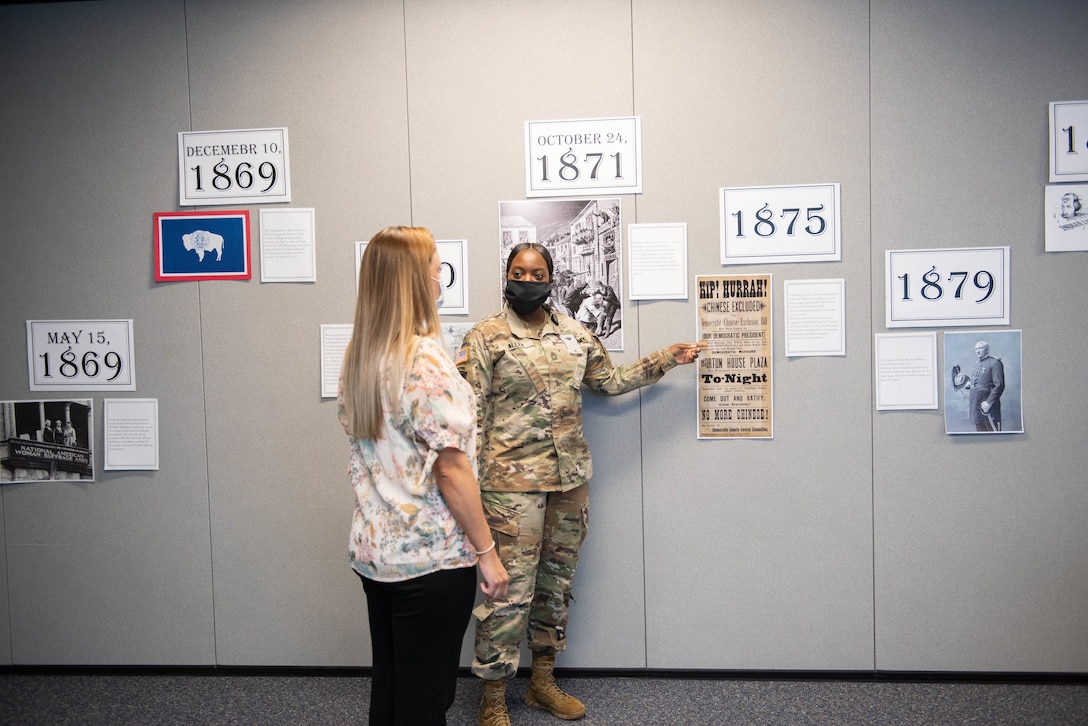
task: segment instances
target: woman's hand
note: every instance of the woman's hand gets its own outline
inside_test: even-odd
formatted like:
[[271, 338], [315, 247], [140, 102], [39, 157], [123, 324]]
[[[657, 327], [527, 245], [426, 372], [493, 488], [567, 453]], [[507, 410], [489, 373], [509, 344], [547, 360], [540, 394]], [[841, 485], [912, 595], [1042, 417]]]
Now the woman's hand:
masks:
[[484, 581], [480, 585], [482, 592], [490, 599], [500, 599], [505, 597], [508, 588], [509, 576], [506, 570], [498, 556], [497, 549], [493, 549], [479, 557], [478, 562], [479, 571]]

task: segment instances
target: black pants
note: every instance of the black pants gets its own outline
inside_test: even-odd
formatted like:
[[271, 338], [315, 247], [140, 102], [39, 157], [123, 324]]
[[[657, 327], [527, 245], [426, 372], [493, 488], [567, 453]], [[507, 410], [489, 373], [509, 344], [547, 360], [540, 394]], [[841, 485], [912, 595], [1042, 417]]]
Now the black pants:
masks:
[[476, 567], [440, 571], [401, 582], [386, 583], [361, 578], [367, 599], [373, 655], [373, 670], [369, 717], [370, 726], [445, 726], [445, 714], [454, 701], [461, 646], [475, 598]]

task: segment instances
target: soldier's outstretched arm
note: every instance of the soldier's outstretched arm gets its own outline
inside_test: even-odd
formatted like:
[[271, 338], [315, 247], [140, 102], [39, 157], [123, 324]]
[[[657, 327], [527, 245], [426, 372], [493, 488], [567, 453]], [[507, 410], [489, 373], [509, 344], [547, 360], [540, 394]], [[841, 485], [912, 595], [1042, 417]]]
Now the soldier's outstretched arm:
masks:
[[707, 349], [708, 345], [707, 341], [701, 341], [690, 343], [678, 343], [669, 347], [670, 352], [676, 360], [678, 364], [689, 364], [698, 359], [699, 354]]

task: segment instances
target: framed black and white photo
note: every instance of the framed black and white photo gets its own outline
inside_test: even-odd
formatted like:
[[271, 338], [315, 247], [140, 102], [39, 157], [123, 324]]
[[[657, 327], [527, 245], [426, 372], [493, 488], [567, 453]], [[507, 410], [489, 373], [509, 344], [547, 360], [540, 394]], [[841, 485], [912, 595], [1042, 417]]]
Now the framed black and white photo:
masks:
[[944, 332], [945, 394], [945, 421], [947, 434], [1004, 434], [1024, 432], [1022, 330], [982, 330], [984, 331]]
[[1044, 223], [1045, 227], [1044, 248], [1046, 252], [1083, 251], [1088, 250], [1088, 184], [1053, 184], [1046, 186], [1044, 196]]
[[500, 291], [505, 289], [505, 268], [511, 249], [517, 244], [527, 242], [540, 244], [547, 248], [553, 260], [552, 291], [547, 303], [553, 308], [581, 322], [611, 351], [623, 350], [623, 278], [621, 201], [619, 197], [589, 199], [508, 201], [499, 203], [499, 259]]
[[70, 481], [94, 481], [94, 430], [93, 401], [89, 399], [71, 399], [47, 400], [26, 400], [0, 401], [0, 482]]

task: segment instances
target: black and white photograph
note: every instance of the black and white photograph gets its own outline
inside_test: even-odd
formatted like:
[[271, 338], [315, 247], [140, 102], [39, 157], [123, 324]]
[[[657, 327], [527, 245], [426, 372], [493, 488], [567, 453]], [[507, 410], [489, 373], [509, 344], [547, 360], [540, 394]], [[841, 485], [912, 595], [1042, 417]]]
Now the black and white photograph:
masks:
[[1045, 252], [1088, 251], [1088, 184], [1057, 184], [1047, 186], [1044, 194], [1045, 218]]
[[945, 384], [945, 417], [947, 434], [964, 434], [1023, 433], [1022, 388], [1022, 341], [1021, 330], [1008, 331], [969, 331], [944, 334], [944, 357], [947, 373]]
[[511, 248], [522, 242], [541, 244], [547, 248], [553, 259], [552, 292], [548, 302], [553, 308], [579, 321], [611, 351], [623, 351], [622, 228], [620, 197], [595, 199], [511, 201], [499, 202], [499, 223], [500, 279], [505, 281], [505, 267]]
[[93, 430], [93, 399], [66, 399], [58, 400], [0, 401], [0, 427], [2, 434], [0, 441], [0, 481], [10, 482], [60, 481], [69, 480], [94, 481]]

